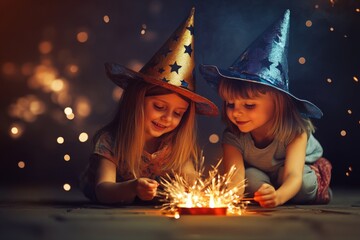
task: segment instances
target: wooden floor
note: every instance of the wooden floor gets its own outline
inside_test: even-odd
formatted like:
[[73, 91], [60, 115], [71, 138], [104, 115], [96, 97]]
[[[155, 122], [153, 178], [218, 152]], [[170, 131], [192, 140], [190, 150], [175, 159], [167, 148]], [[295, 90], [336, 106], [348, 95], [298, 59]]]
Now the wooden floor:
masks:
[[53, 188], [37, 188], [33, 187], [21, 188], [2, 188], [0, 190], [0, 239], [4, 240], [11, 239], [79, 239], [157, 239], [180, 239], [222, 239], [298, 239], [305, 240], [318, 239], [360, 239], [360, 189], [353, 189], [347, 190], [333, 189], [334, 200], [328, 205], [288, 205], [272, 209], [266, 209], [250, 204], [247, 209], [242, 215], [212, 216], [194, 216], [184, 215], [177, 219], [160, 211], [158, 207], [153, 205], [143, 206], [112, 207], [93, 204], [86, 200], [79, 191], [75, 190], [68, 192], [60, 191]]

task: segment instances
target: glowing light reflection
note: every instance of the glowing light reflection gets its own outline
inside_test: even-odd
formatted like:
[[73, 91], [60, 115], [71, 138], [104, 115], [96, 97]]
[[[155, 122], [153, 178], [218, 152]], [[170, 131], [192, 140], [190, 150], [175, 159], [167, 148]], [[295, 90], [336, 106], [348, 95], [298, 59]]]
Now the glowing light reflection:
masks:
[[300, 57], [299, 60], [298, 60], [300, 64], [305, 64], [306, 60], [304, 57]]
[[78, 41], [78, 42], [83, 43], [84, 43], [88, 41], [88, 33], [84, 31], [82, 31], [78, 33], [76, 37]]
[[40, 43], [38, 47], [41, 54], [49, 54], [52, 50], [53, 47], [52, 46], [51, 42], [47, 41], [44, 41]]
[[23, 161], [19, 161], [18, 163], [18, 167], [21, 169], [25, 168], [25, 162]]
[[75, 104], [76, 114], [82, 117], [86, 117], [90, 115], [91, 111], [92, 111], [91, 104], [88, 98], [84, 97], [78, 97]]
[[82, 142], [86, 142], [88, 139], [88, 134], [84, 132], [82, 132], [79, 136], [79, 141]]
[[22, 135], [24, 131], [24, 126], [23, 128], [22, 124], [15, 123], [10, 126], [9, 134], [11, 138], [16, 139], [22, 136]]
[[58, 137], [57, 140], [58, 145], [59, 144], [63, 144], [64, 142], [64, 138], [62, 137]]
[[344, 137], [345, 135], [346, 137], [347, 132], [344, 130], [343, 129], [340, 133], [340, 135]]
[[63, 189], [66, 191], [70, 191], [71, 189], [71, 185], [67, 183], [66, 183], [63, 185]]
[[209, 142], [213, 143], [217, 143], [219, 140], [219, 136], [216, 134], [211, 134], [209, 137]]
[[109, 23], [110, 21], [110, 17], [107, 15], [105, 15], [103, 16], [103, 20], [105, 23]]

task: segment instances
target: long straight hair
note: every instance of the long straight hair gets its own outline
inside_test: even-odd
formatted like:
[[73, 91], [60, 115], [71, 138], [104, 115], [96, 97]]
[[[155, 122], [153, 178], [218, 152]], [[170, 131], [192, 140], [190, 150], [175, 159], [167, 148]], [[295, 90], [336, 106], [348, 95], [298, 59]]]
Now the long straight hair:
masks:
[[[105, 131], [109, 133], [114, 141], [113, 150], [114, 148], [114, 156], [117, 162], [117, 168], [126, 169], [133, 174], [134, 178], [140, 177], [141, 156], [144, 150], [145, 141], [144, 124], [145, 116], [144, 112], [145, 100], [146, 96], [151, 96], [171, 94], [176, 92], [142, 81], [134, 81], [126, 87], [120, 100], [116, 114], [112, 121], [96, 133], [94, 139], [95, 143]], [[186, 162], [191, 161], [196, 162], [198, 158], [198, 149], [196, 137], [195, 103], [179, 94], [178, 95], [190, 104], [182, 118], [178, 126], [172, 131], [161, 136], [160, 137], [163, 143], [167, 143], [171, 150], [165, 158], [170, 159], [165, 163], [163, 171], [169, 171], [174, 170], [183, 173], [183, 168]]]
[[223, 101], [222, 115], [222, 119], [230, 129], [232, 132], [239, 134], [240, 132], [236, 125], [231, 122], [226, 113], [226, 101], [230, 99], [235, 99], [240, 97], [246, 99], [261, 96], [259, 95], [270, 94], [274, 104], [274, 113], [273, 124], [269, 131], [269, 136], [273, 137], [273, 138], [283, 142], [288, 142], [292, 140], [297, 136], [304, 132], [308, 135], [315, 131], [314, 127], [310, 119], [301, 115], [299, 111], [300, 106], [287, 94], [269, 86], [261, 84], [242, 81], [238, 81], [225, 78], [221, 78], [219, 86], [219, 94]]

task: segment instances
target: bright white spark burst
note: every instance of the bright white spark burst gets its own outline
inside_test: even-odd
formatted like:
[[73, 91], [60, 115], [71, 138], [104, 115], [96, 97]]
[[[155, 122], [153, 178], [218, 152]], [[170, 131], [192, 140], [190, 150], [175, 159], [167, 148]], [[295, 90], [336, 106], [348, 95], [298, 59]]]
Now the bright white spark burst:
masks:
[[177, 214], [179, 206], [185, 206], [188, 208], [208, 208], [227, 207], [227, 212], [231, 214], [236, 214], [241, 215], [243, 210], [245, 209], [249, 201], [243, 201], [244, 194], [242, 194], [246, 185], [244, 180], [238, 183], [231, 183], [236, 171], [236, 167], [232, 166], [229, 172], [221, 176], [218, 169], [222, 161], [220, 159], [216, 166], [211, 166], [212, 169], [209, 172], [207, 177], [204, 177], [204, 163], [204, 157], [202, 160], [198, 167], [196, 180], [191, 183], [181, 176], [176, 173], [175, 172], [173, 177], [167, 176], [167, 178], [161, 178], [160, 183], [163, 188], [159, 190], [158, 195], [163, 198], [165, 202], [162, 206], [162, 210]]

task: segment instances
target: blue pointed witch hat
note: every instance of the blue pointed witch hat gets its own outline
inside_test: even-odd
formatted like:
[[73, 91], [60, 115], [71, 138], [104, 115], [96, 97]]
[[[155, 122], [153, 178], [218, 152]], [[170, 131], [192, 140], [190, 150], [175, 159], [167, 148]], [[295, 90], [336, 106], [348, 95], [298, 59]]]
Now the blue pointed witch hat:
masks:
[[221, 78], [225, 78], [262, 84], [272, 87], [285, 93], [292, 97], [298, 104], [300, 113], [308, 117], [319, 118], [323, 115], [321, 110], [317, 106], [310, 102], [296, 97], [289, 92], [288, 64], [287, 60], [289, 40], [290, 18], [290, 11], [286, 10], [283, 17], [277, 21], [262, 33], [240, 56], [228, 69], [220, 69], [213, 65], [200, 65], [199, 68], [201, 74], [211, 87], [217, 89]]

